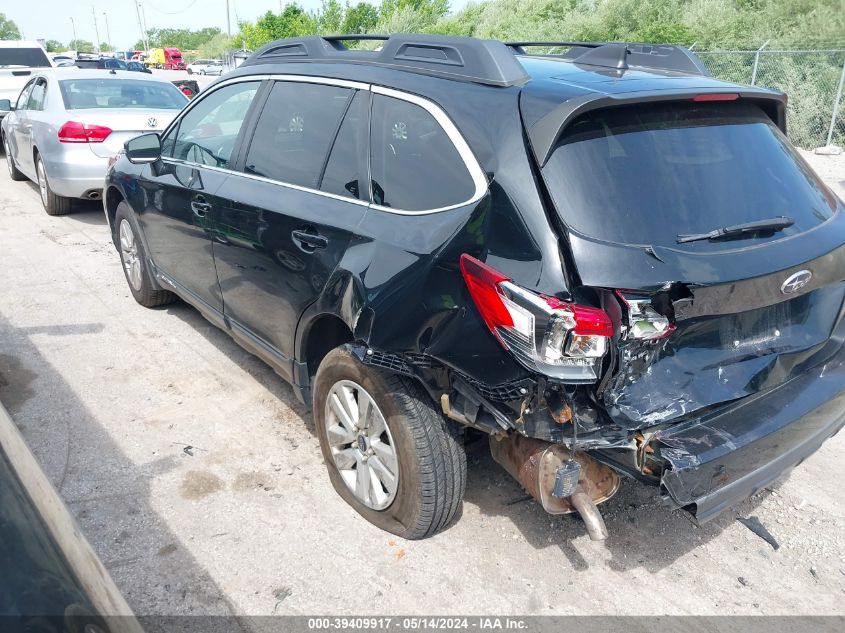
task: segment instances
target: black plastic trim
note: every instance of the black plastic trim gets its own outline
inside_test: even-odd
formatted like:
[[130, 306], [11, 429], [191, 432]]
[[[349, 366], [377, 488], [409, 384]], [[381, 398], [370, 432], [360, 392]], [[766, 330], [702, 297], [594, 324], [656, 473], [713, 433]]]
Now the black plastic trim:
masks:
[[[500, 87], [524, 85], [530, 78], [509, 47], [499, 41], [465, 37], [411, 34], [361, 36], [343, 35], [326, 37], [312, 36], [279, 40], [266, 45], [257, 51], [243, 63], [242, 67], [291, 62], [342, 62], [386, 67], [456, 80]], [[343, 40], [373, 40], [385, 42], [379, 51], [347, 49], [343, 44]]]
[[696, 88], [681, 90], [661, 90], [621, 93], [617, 94], [591, 93], [572, 98], [562, 103], [534, 124], [528, 131], [529, 140], [536, 159], [540, 167], [544, 166], [563, 131], [576, 117], [587, 112], [604, 108], [634, 104], [667, 101], [685, 101], [699, 95], [728, 93], [738, 94], [741, 99], [759, 102], [766, 112], [784, 133], [786, 132], [786, 95], [777, 91], [746, 87], [738, 88], [727, 85], [723, 88], [719, 87]]

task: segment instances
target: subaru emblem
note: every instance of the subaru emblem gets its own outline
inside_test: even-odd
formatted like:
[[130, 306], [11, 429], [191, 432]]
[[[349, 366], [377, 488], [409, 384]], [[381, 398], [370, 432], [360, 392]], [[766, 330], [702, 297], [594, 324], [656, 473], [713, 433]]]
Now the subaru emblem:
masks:
[[149, 117], [147, 121], [148, 126], [151, 128], [155, 128], [158, 126], [158, 122], [156, 118], [154, 117]]
[[812, 277], [812, 272], [808, 270], [802, 270], [793, 274], [786, 279], [781, 286], [781, 292], [786, 295], [795, 293], [809, 283]]

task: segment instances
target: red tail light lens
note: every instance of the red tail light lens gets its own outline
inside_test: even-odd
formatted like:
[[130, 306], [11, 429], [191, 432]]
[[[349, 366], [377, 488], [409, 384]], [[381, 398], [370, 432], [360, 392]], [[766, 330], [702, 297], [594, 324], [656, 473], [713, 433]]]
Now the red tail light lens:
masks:
[[495, 328], [500, 326], [509, 327], [513, 326], [513, 319], [504, 304], [497, 285], [510, 279], [484, 263], [464, 253], [460, 259], [460, 266], [463, 277], [475, 304], [485, 323], [492, 333], [499, 338]]
[[471, 297], [486, 325], [503, 346], [526, 368], [555, 378], [574, 380], [598, 380], [602, 356], [607, 352], [608, 341], [613, 335], [613, 326], [607, 314], [600, 309], [579, 305], [531, 292], [512, 283], [511, 279], [469, 255], [463, 254], [460, 260], [460, 268]]
[[103, 126], [73, 121], [69, 121], [62, 126], [58, 133], [58, 140], [63, 143], [101, 143], [113, 132], [110, 128]]

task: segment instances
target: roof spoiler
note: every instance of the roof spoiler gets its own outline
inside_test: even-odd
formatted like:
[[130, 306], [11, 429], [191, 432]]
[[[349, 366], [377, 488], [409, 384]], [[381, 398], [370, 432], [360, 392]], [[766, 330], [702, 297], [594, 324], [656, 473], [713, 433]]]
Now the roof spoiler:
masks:
[[[503, 42], [466, 37], [405, 34], [389, 35], [355, 35], [311, 36], [279, 40], [263, 46], [244, 62], [242, 66], [272, 64], [314, 62], [325, 63], [338, 62], [357, 63], [406, 70], [451, 79], [501, 87], [523, 85], [530, 78], [511, 50]], [[343, 42], [368, 41], [382, 43], [378, 50], [348, 49]]]
[[691, 101], [704, 95], [737, 95], [736, 99], [756, 103], [772, 120], [782, 132], [786, 133], [786, 111], [787, 97], [784, 93], [760, 88], [744, 87], [727, 86], [671, 91], [660, 90], [615, 94], [591, 93], [570, 99], [562, 103], [535, 123], [528, 131], [529, 140], [537, 162], [541, 167], [545, 165], [563, 131], [577, 117], [587, 112], [600, 109], [635, 104], [674, 101]]
[[560, 53], [545, 53], [538, 56], [555, 57], [578, 64], [621, 70], [626, 70], [631, 66], [650, 69], [670, 71], [703, 76], [711, 76], [710, 72], [701, 60], [687, 48], [675, 45], [664, 45], [637, 43], [574, 42], [511, 42], [505, 43], [518, 55], [535, 54], [527, 52], [526, 48], [542, 47], [551, 49], [560, 48], [569, 49]]

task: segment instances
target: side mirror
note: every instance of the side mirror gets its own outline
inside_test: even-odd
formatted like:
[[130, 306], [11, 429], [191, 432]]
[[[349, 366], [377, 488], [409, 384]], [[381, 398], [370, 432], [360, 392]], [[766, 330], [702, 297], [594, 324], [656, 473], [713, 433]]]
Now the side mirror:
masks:
[[161, 140], [158, 134], [154, 133], [147, 133], [129, 140], [125, 142], [124, 147], [127, 158], [132, 164], [147, 164], [157, 162], [161, 157]]
[[0, 111], [11, 111], [14, 109], [9, 99], [0, 99]]

